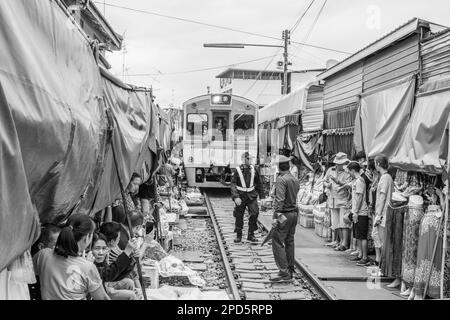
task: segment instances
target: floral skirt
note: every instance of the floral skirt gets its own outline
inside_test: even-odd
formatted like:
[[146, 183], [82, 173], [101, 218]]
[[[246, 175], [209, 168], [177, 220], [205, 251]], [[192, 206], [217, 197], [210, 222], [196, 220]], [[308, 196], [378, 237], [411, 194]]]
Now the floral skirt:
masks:
[[391, 201], [388, 207], [386, 215], [385, 234], [383, 253], [381, 265], [381, 269], [384, 275], [390, 277], [401, 277], [402, 273], [402, 261], [403, 239], [404, 217], [405, 214], [408, 209], [405, 202]]
[[403, 242], [402, 249], [403, 247], [402, 260], [402, 279], [408, 287], [412, 287], [414, 284], [416, 264], [417, 264], [417, 255], [419, 235], [420, 223], [422, 218], [424, 214], [422, 206], [409, 206], [407, 211], [405, 213], [403, 233]]
[[[440, 217], [436, 217], [436, 211], [441, 209], [434, 205], [429, 207], [420, 224], [420, 232], [418, 244], [417, 259], [414, 282], [414, 287], [416, 294], [423, 295], [426, 284], [429, 278], [429, 283], [427, 291], [427, 295], [432, 298], [440, 298], [440, 284], [442, 255], [442, 231], [439, 235], [439, 229]], [[438, 241], [437, 248], [434, 259], [433, 258], [433, 250], [436, 241]]]

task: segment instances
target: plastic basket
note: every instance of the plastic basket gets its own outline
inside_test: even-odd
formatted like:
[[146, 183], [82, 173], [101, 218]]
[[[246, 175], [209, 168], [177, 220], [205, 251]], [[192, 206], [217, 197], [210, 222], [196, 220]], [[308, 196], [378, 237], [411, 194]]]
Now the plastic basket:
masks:
[[314, 228], [314, 215], [312, 214], [306, 214], [300, 213], [299, 216], [299, 223], [302, 227], [309, 228]]

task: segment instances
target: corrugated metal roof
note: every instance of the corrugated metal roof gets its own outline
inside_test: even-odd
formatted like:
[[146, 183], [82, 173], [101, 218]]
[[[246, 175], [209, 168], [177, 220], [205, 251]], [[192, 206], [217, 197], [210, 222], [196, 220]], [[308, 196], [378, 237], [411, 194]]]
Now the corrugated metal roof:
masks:
[[402, 39], [418, 31], [420, 27], [432, 24], [434, 24], [430, 22], [422, 19], [417, 18], [413, 18], [395, 29], [384, 36], [371, 43], [365, 47], [340, 62], [317, 76], [319, 80], [323, 80], [340, 71], [369, 56]]

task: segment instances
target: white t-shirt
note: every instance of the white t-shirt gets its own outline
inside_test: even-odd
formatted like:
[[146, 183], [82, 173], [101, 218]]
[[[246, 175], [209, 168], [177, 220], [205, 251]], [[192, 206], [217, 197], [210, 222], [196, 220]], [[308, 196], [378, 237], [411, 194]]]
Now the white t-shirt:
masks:
[[41, 296], [43, 300], [86, 300], [87, 295], [97, 290], [102, 285], [102, 281], [96, 266], [91, 262], [81, 257], [71, 257], [65, 258], [54, 253], [53, 249], [47, 248], [38, 252], [33, 258], [34, 265], [36, 274], [39, 278], [41, 290]]

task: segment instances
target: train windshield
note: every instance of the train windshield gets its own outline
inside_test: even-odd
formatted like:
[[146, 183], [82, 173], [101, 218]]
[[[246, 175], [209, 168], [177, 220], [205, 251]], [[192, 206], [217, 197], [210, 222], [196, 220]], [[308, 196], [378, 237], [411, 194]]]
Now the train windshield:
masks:
[[237, 135], [253, 135], [254, 133], [254, 122], [255, 120], [254, 115], [244, 114], [234, 115], [234, 134]]
[[197, 114], [188, 114], [187, 119], [187, 131], [188, 135], [193, 136], [203, 136], [207, 135], [208, 131], [208, 115], [206, 114], [199, 114], [195, 113]]

